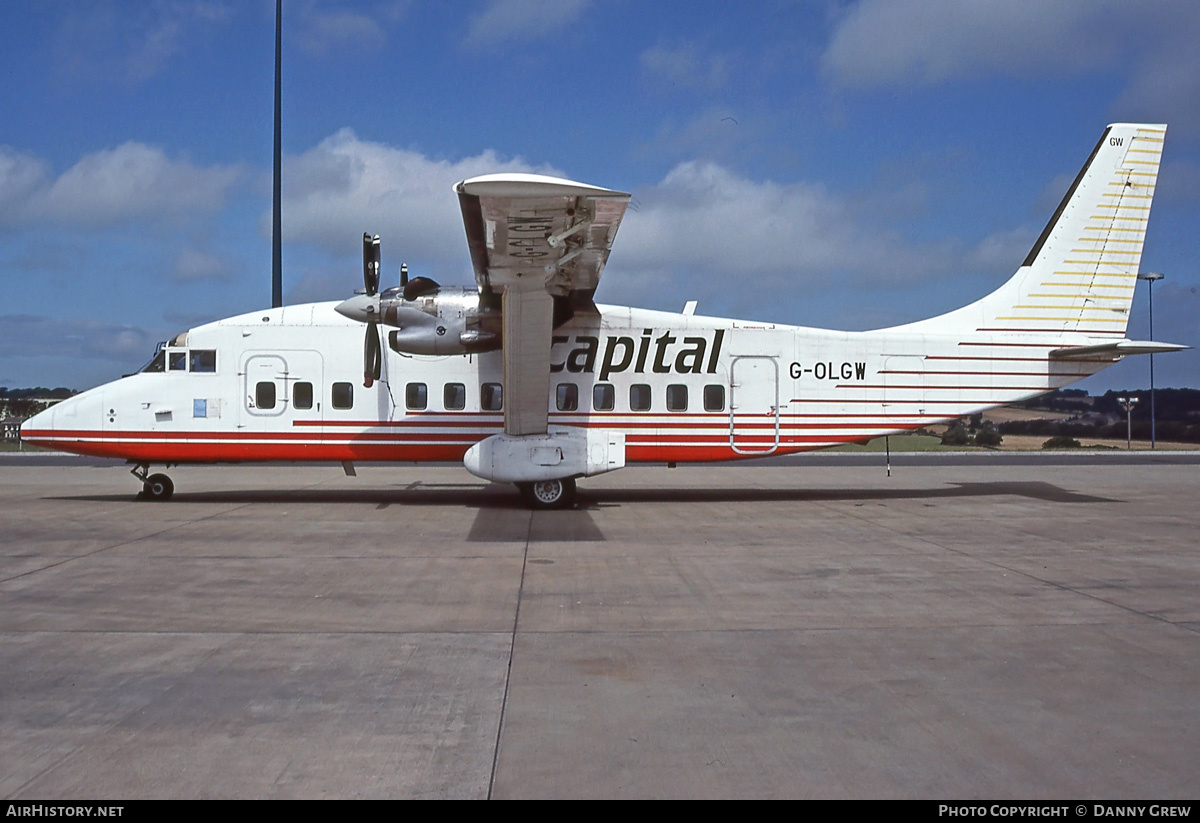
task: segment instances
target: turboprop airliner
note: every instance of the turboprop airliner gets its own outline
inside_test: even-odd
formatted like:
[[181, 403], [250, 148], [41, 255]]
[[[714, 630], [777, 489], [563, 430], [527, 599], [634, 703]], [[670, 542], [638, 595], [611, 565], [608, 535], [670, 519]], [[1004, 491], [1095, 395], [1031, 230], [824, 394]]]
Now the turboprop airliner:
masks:
[[168, 500], [175, 484], [151, 465], [259, 461], [331, 461], [351, 472], [356, 461], [459, 461], [480, 479], [515, 484], [532, 508], [571, 506], [578, 480], [640, 462], [677, 463], [751, 458], [817, 449], [920, 428], [1067, 386], [1131, 354], [1172, 351], [1186, 347], [1125, 338], [1165, 134], [1163, 125], [1115, 124], [1108, 127], [1015, 275], [987, 297], [936, 318], [880, 330], [847, 332], [698, 316], [691, 303], [679, 314], [600, 305], [593, 298], [631, 195], [562, 179], [526, 174], [482, 175], [456, 184], [477, 287], [444, 288], [427, 278], [401, 276], [401, 285], [379, 291], [379, 237], [364, 235], [364, 289], [346, 301], [296, 305], [254, 312], [192, 328], [163, 343], [142, 371], [72, 397], [26, 421], [23, 439], [48, 448], [128, 460], [142, 485], [141, 499]]

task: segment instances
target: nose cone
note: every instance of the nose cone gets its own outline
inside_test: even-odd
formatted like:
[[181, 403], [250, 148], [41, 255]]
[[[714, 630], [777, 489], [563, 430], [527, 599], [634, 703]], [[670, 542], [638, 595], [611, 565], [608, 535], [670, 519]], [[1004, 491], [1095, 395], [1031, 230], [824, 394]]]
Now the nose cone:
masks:
[[350, 319], [365, 323], [378, 320], [379, 310], [379, 297], [362, 294], [347, 299], [334, 308], [337, 312]]
[[66, 399], [31, 417], [21, 427], [21, 435], [24, 442], [48, 448], [84, 454], [102, 454], [96, 448], [95, 440], [103, 433], [107, 416], [105, 412], [105, 389], [100, 387]]
[[43, 446], [42, 439], [53, 434], [55, 427], [56, 406], [52, 406], [25, 420], [20, 427], [20, 436], [24, 442]]

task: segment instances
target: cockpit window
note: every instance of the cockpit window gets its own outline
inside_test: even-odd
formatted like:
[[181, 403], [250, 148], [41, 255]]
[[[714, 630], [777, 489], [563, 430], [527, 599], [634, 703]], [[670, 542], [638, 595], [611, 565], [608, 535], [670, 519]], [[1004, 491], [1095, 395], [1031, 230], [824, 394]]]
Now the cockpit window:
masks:
[[211, 373], [216, 371], [216, 350], [192, 350], [190, 353], [190, 370], [194, 372]]
[[186, 371], [187, 367], [187, 351], [172, 350], [167, 352], [167, 356], [168, 370], [173, 371]]
[[140, 370], [143, 372], [161, 372], [165, 371], [165, 343], [159, 343], [155, 353], [151, 360]]

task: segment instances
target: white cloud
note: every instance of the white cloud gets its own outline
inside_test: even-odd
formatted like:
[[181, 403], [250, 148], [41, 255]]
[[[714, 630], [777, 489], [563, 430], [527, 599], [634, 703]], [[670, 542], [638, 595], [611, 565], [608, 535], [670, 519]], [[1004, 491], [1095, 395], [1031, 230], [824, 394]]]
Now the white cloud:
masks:
[[623, 224], [620, 249], [621, 261], [636, 267], [669, 267], [691, 271], [710, 271], [736, 278], [745, 273], [763, 276], [800, 273], [815, 282], [824, 275], [838, 273], [876, 280], [899, 280], [930, 269], [926, 256], [898, 239], [888, 230], [860, 225], [861, 219], [847, 199], [830, 194], [821, 184], [758, 182], [742, 178], [721, 166], [710, 163], [685, 162], [677, 166], [653, 189], [639, 193], [640, 209]]
[[869, 301], [854, 302], [863, 291], [879, 294], [921, 287], [922, 283], [954, 275], [959, 286], [978, 281], [979, 296], [1017, 269], [1036, 233], [1029, 227], [996, 232], [971, 245], [954, 236], [926, 242], [913, 242], [860, 197], [832, 193], [819, 183], [752, 181], [714, 163], [689, 162], [678, 165], [656, 186], [636, 192], [636, 206], [624, 218], [598, 299], [604, 302], [653, 306], [676, 310], [684, 299], [700, 299], [703, 312], [763, 315], [763, 294], [771, 294], [777, 320], [794, 321], [796, 306], [823, 292], [838, 296], [857, 306], [855, 314], [869, 307]]
[[1119, 0], [1060, 0], [1038, 3], [1003, 0], [864, 0], [852, 6], [837, 23], [822, 59], [822, 69], [833, 85], [845, 88], [897, 88], [932, 85], [994, 75], [1038, 79], [1048, 72], [1107, 73], [1130, 78], [1111, 115], [1116, 120], [1145, 120], [1200, 126], [1200, 50], [1195, 49], [1195, 35], [1200, 29], [1200, 5], [1188, 0], [1166, 0], [1154, 3], [1130, 3]]
[[822, 72], [834, 87], [845, 89], [912, 88], [998, 76], [1035, 80], [1052, 79], [1057, 75], [1089, 75], [1125, 84], [1107, 114], [1112, 121], [1169, 123], [1190, 136], [1200, 129], [1200, 49], [1196, 49], [1196, 35], [1200, 30], [1200, 5], [1192, 0], [1162, 0], [1152, 3], [1131, 3], [1120, 0], [1060, 0], [1040, 3], [1003, 0], [864, 0], [853, 5], [838, 19], [821, 60]]
[[[1028, 248], [1031, 229], [995, 233], [973, 246], [953, 238], [917, 244], [909, 240], [859, 196], [834, 194], [818, 183], [751, 181], [718, 164], [692, 161], [679, 164], [656, 185], [638, 190], [615, 243], [612, 260], [598, 298], [616, 304], [671, 306], [688, 296], [736, 310], [735, 291], [750, 295], [760, 304], [762, 289], [787, 289], [792, 295], [912, 283], [924, 278], [1015, 271]], [[561, 172], [515, 160], [504, 161], [491, 152], [454, 161], [431, 159], [419, 153], [362, 140], [345, 128], [302, 155], [288, 160], [284, 169], [284, 236], [289, 244], [305, 243], [328, 254], [326, 261], [310, 261], [289, 291], [288, 300], [333, 299], [358, 286], [359, 239], [365, 230], [382, 235], [385, 282], [392, 282], [401, 260], [412, 264], [414, 274], [427, 274], [444, 283], [470, 283], [469, 259], [453, 183], [478, 174], [501, 171]], [[262, 216], [263, 234], [269, 233], [269, 215]]]
[[[460, 180], [486, 173], [513, 171], [562, 174], [551, 168], [534, 166], [519, 159], [503, 160], [491, 151], [454, 161], [431, 159], [419, 153], [359, 139], [351, 129], [342, 129], [302, 155], [285, 160], [283, 172], [283, 230], [285, 242], [311, 244], [337, 256], [358, 255], [363, 231], [381, 235], [385, 272], [393, 271], [403, 261], [433, 268], [432, 276], [454, 276], [446, 282], [470, 282], [469, 259], [458, 201], [451, 187]], [[263, 232], [269, 235], [270, 215], [263, 215]]]
[[109, 227], [137, 220], [157, 220], [201, 213], [212, 213], [222, 208], [229, 190], [242, 176], [238, 168], [223, 166], [197, 167], [185, 160], [172, 160], [160, 149], [136, 142], [127, 142], [117, 147], [87, 155], [56, 179], [50, 179], [45, 164], [30, 156], [0, 147], [0, 226], [45, 222], [86, 227]]
[[838, 84], [853, 87], [929, 85], [969, 75], [998, 73], [1026, 77], [1052, 67], [1079, 70], [1092, 69], [1113, 58], [1128, 30], [1123, 21], [1135, 17], [1139, 6], [1110, 0], [1062, 0], [1052, 3], [1014, 3], [1007, 0], [978, 0], [966, 3], [955, 0], [865, 0], [852, 7], [838, 23], [822, 59], [823, 70]]
[[[960, 289], [978, 281], [979, 295], [1017, 269], [1036, 233], [1035, 227], [1004, 228], [973, 243], [954, 237], [914, 242], [897, 225], [899, 209], [879, 209], [877, 197], [833, 193], [819, 183], [755, 181], [712, 162], [689, 161], [678, 165], [656, 184], [636, 190], [634, 202], [624, 219], [597, 299], [610, 303], [677, 309], [684, 299], [700, 299], [708, 312], [762, 315], [763, 294], [777, 294], [776, 307], [800, 302], [818, 293], [841, 294], [900, 291], [953, 274]], [[518, 160], [502, 161], [492, 152], [454, 161], [431, 159], [419, 153], [362, 140], [345, 128], [284, 165], [284, 235], [289, 244], [304, 243], [324, 253], [324, 260], [308, 256], [289, 287], [288, 301], [334, 299], [359, 286], [359, 239], [365, 230], [383, 237], [384, 282], [392, 283], [401, 260], [412, 264], [414, 274], [427, 274], [446, 284], [470, 284], [469, 259], [453, 182], [494, 170], [563, 174]], [[269, 215], [261, 223], [264, 234], [269, 233]]]
[[381, 48], [387, 38], [382, 22], [390, 22], [402, 15], [403, 5], [395, 3], [375, 4], [366, 12], [314, 2], [307, 2], [298, 7], [297, 43], [303, 50], [313, 54], [323, 54], [333, 50], [350, 49], [356, 51]]
[[1029, 227], [993, 232], [967, 251], [963, 258], [964, 264], [983, 271], [1004, 272], [1015, 272], [1033, 246], [1037, 236], [1037, 231]]
[[548, 3], [543, 0], [489, 0], [484, 10], [470, 17], [465, 43], [468, 47], [481, 48], [489, 47], [515, 40], [528, 41], [557, 31], [562, 27], [570, 24], [583, 14], [591, 0], [558, 0]]
[[18, 218], [30, 199], [45, 179], [47, 174], [45, 164], [31, 155], [20, 152], [10, 147], [0, 145], [0, 225], [12, 222]]

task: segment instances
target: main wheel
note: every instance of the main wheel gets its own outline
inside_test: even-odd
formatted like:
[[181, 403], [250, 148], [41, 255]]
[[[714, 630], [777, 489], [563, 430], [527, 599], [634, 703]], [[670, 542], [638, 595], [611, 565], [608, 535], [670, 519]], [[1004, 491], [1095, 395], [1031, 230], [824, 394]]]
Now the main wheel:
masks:
[[571, 507], [574, 503], [576, 491], [576, 483], [574, 478], [559, 479], [518, 484], [527, 505], [531, 508], [537, 510], [544, 510]]
[[170, 499], [174, 491], [173, 481], [165, 474], [158, 473], [148, 476], [143, 484], [142, 497], [147, 500], [162, 502]]

